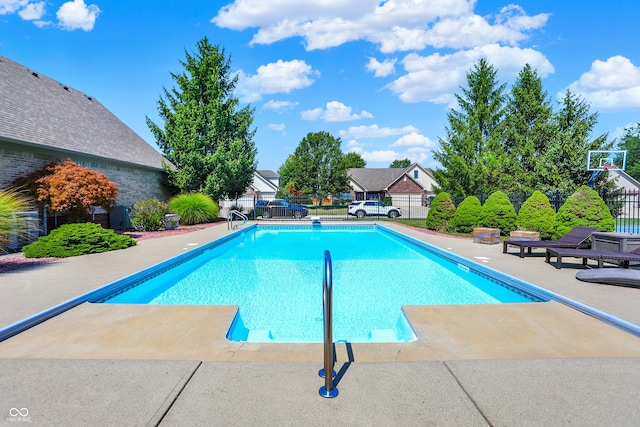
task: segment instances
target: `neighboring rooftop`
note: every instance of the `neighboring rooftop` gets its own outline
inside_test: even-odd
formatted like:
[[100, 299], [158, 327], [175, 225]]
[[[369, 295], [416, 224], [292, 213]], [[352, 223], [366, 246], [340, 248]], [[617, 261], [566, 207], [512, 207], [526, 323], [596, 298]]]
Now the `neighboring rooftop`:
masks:
[[55, 149], [64, 152], [75, 152], [158, 169], [162, 168], [163, 156], [94, 98], [4, 57], [0, 55], [0, 138], [10, 142]]
[[406, 172], [409, 168], [353, 168], [348, 169], [348, 173], [352, 180], [359, 184], [361, 186], [367, 191], [376, 191], [385, 189], [392, 183]]

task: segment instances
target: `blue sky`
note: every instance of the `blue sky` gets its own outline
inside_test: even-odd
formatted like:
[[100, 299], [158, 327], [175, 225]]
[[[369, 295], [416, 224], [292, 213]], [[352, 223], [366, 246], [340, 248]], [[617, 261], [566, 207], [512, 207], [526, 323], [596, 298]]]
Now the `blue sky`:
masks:
[[341, 138], [343, 151], [358, 151], [370, 167], [386, 167], [396, 158], [409, 158], [428, 167], [437, 167], [431, 154], [445, 134], [447, 109], [456, 107], [453, 96], [466, 84], [465, 75], [482, 56], [497, 68], [500, 81], [510, 85], [526, 62], [535, 67], [554, 106], [567, 88], [583, 97], [600, 118], [593, 137], [608, 132], [610, 139], [620, 136], [625, 125], [640, 122], [640, 50], [637, 46], [637, 18], [640, 14], [640, 3], [635, 0], [598, 1], [592, 0], [475, 0], [360, 0], [351, 2], [342, 0], [129, 1], [119, 0], [0, 0], [0, 54], [95, 98], [152, 145], [156, 144], [145, 123], [145, 115], [160, 124], [155, 105], [163, 89], [175, 86], [169, 73], [182, 71], [179, 61], [205, 36], [225, 48], [240, 79], [235, 94], [254, 107], [259, 169], [277, 170], [308, 132], [327, 131]]

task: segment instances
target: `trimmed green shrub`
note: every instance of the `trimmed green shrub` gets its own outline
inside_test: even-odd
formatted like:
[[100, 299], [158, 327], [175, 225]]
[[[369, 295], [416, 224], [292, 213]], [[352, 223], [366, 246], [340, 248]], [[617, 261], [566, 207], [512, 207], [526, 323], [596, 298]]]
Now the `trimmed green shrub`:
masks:
[[217, 219], [219, 212], [219, 207], [215, 201], [208, 196], [202, 193], [185, 193], [172, 198], [169, 202], [169, 209], [180, 216], [180, 222], [184, 224], [196, 224], [212, 222]]
[[506, 194], [501, 191], [496, 191], [490, 195], [484, 204], [480, 213], [479, 221], [479, 225], [483, 227], [494, 228], [500, 229], [502, 235], [507, 235], [516, 228], [516, 222], [517, 216], [513, 205]]
[[615, 224], [611, 213], [603, 200], [596, 191], [587, 186], [582, 186], [573, 194], [572, 194], [558, 210], [552, 232], [553, 238], [559, 238], [576, 226], [580, 226], [597, 227], [599, 231], [607, 232], [615, 230]]
[[449, 224], [450, 228], [457, 232], [466, 233], [472, 232], [474, 227], [478, 225], [479, 218], [482, 207], [480, 200], [475, 196], [468, 196], [459, 204]]
[[119, 235], [110, 230], [102, 228], [100, 225], [92, 223], [78, 223], [64, 225], [52, 231], [48, 236], [44, 236], [23, 248], [23, 253], [26, 258], [57, 257], [61, 258], [94, 253], [98, 253], [125, 248], [136, 245], [136, 241], [130, 237], [125, 235]]
[[555, 222], [556, 214], [550, 204], [548, 197], [540, 191], [535, 191], [522, 205], [517, 216], [516, 226], [522, 230], [540, 232], [540, 239], [550, 239], [552, 236], [552, 230]]
[[155, 199], [149, 199], [147, 200], [135, 203], [130, 213], [131, 223], [135, 229], [145, 231], [154, 231], [163, 230], [166, 228], [165, 219], [165, 215], [169, 213], [169, 209], [168, 204]]
[[454, 214], [456, 209], [448, 192], [440, 192], [434, 199], [431, 204], [426, 219], [426, 227], [429, 229], [440, 232], [445, 232], [448, 228], [448, 224]]

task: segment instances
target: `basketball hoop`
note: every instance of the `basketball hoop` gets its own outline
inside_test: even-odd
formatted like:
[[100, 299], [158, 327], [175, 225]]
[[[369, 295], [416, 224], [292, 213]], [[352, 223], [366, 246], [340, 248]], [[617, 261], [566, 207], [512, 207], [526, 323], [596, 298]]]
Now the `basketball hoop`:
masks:
[[613, 169], [617, 169], [617, 166], [615, 165], [606, 165], [608, 166], [603, 166], [603, 171], [608, 171]]

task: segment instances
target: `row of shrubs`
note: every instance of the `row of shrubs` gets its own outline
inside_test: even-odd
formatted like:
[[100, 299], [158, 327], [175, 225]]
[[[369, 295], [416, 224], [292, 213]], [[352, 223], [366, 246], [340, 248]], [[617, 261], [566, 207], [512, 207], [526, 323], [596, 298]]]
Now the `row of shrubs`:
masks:
[[570, 196], [556, 213], [550, 203], [548, 197], [539, 191], [535, 191], [522, 205], [518, 213], [506, 194], [500, 191], [493, 192], [482, 206], [477, 196], [468, 196], [456, 208], [447, 192], [440, 192], [432, 202], [426, 221], [427, 228], [439, 232], [471, 233], [474, 227], [499, 228], [502, 235], [507, 235], [515, 229], [539, 232], [542, 239], [557, 239], [576, 226], [587, 226], [596, 227], [601, 231], [614, 231], [615, 224], [610, 211], [603, 200], [596, 191], [584, 185]]
[[[24, 256], [30, 258], [55, 257], [61, 258], [121, 249], [136, 245], [136, 241], [129, 236], [117, 234], [112, 230], [102, 228], [99, 224], [89, 223], [77, 223], [64, 225], [52, 231], [49, 235], [41, 237], [36, 241], [22, 248]], [[178, 215], [182, 224], [196, 224], [214, 221], [218, 217], [219, 207], [210, 197], [200, 193], [178, 195], [167, 203], [152, 199], [136, 203], [133, 207], [131, 213], [133, 226], [140, 230], [151, 231], [166, 229], [165, 215], [173, 213]]]
[[135, 203], [130, 212], [130, 216], [132, 224], [137, 230], [152, 231], [162, 230], [166, 228], [165, 215], [170, 214], [177, 214], [180, 219], [180, 223], [190, 225], [211, 222], [215, 221], [218, 217], [220, 208], [216, 202], [207, 195], [200, 193], [190, 193], [178, 195], [170, 199], [168, 203], [160, 201], [156, 199], [150, 199]]

